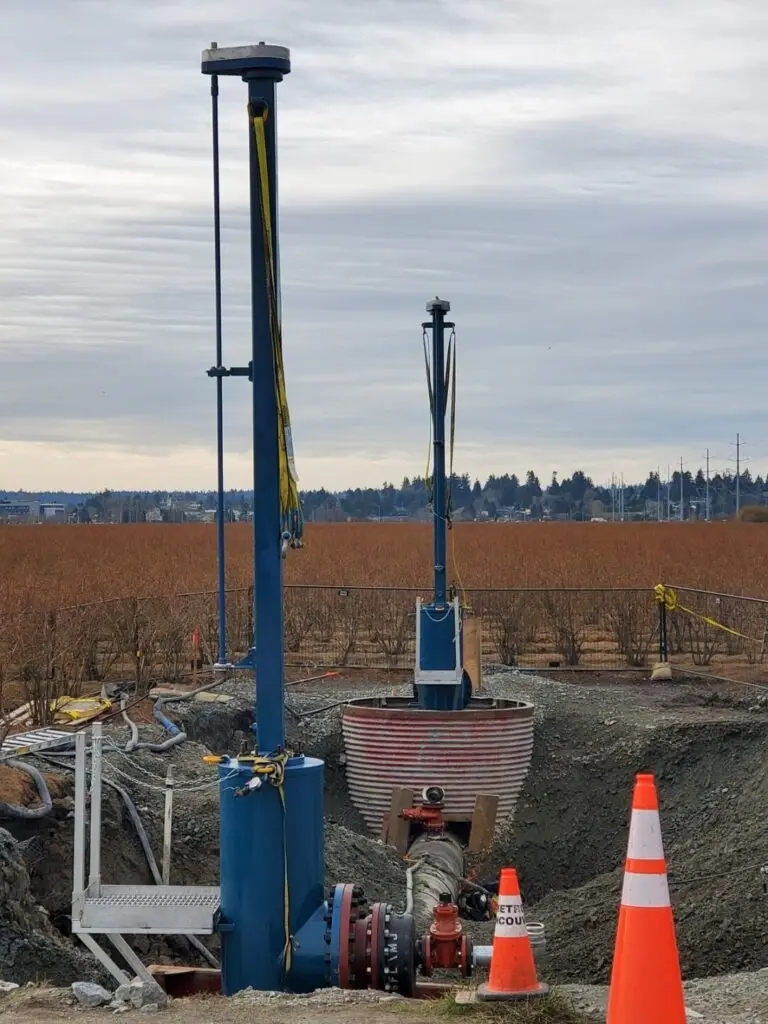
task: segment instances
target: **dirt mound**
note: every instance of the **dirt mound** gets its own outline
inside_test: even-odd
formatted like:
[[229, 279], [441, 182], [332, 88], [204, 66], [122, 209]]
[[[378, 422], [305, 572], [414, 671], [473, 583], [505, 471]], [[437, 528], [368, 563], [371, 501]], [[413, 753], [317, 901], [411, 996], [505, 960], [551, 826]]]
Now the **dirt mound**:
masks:
[[402, 911], [405, 903], [405, 869], [403, 860], [397, 852], [392, 849], [354, 832], [337, 823], [326, 821], [325, 831], [326, 885], [330, 886], [340, 882], [361, 884], [369, 901], [387, 901]]
[[574, 685], [549, 683], [550, 689], [526, 681], [538, 708], [534, 757], [513, 827], [501, 834], [483, 873], [491, 879], [505, 863], [517, 865], [526, 901], [547, 930], [547, 950], [553, 980], [607, 981], [612, 957], [633, 778], [637, 771], [653, 771], [659, 788], [662, 824], [684, 976], [701, 977], [729, 971], [762, 968], [768, 964], [768, 905], [763, 892], [760, 867], [768, 864], [768, 832], [765, 826], [768, 778], [764, 769], [768, 719], [764, 712], [722, 708], [705, 693], [675, 692], [675, 707], [667, 701], [667, 687], [590, 691]]
[[52, 926], [46, 914], [36, 903], [30, 890], [30, 880], [22, 859], [18, 844], [6, 830], [0, 828], [0, 970], [3, 980], [24, 984], [31, 982], [47, 981], [54, 984], [68, 984], [74, 978], [86, 980], [101, 980], [101, 973], [96, 963], [84, 950], [80, 951], [60, 936]]

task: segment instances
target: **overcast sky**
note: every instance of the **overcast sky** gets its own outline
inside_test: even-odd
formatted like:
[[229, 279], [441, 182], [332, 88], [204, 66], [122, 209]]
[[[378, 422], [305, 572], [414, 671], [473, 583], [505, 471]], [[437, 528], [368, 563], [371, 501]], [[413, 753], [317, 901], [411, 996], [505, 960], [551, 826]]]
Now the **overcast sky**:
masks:
[[[408, 0], [2, 0], [4, 51], [0, 80], [0, 488], [211, 487], [215, 480], [215, 387], [204, 371], [214, 362], [209, 80], [200, 74], [200, 51], [214, 39], [224, 46], [265, 40], [291, 47], [293, 71], [279, 87], [281, 238], [285, 360], [301, 486], [373, 485], [424, 472], [428, 431], [420, 324], [431, 295], [450, 298], [459, 340], [457, 468], [477, 476], [535, 468], [542, 478], [581, 467], [603, 482], [614, 472], [637, 478], [659, 463], [698, 468], [709, 445], [715, 470], [733, 460], [736, 431], [747, 439], [752, 472], [768, 470], [767, 380], [768, 134], [768, 6], [761, 0]], [[222, 82], [225, 364], [248, 362], [249, 329], [246, 90], [238, 79]], [[247, 381], [227, 381], [227, 485], [250, 485], [250, 425]]]

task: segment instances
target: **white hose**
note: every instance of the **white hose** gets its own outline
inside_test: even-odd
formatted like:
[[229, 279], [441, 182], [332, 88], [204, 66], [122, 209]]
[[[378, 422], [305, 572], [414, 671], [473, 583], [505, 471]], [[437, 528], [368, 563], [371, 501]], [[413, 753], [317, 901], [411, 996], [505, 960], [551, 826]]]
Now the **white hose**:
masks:
[[413, 911], [413, 880], [414, 874], [422, 863], [421, 858], [411, 863], [406, 872], [406, 900], [405, 915], [412, 915]]

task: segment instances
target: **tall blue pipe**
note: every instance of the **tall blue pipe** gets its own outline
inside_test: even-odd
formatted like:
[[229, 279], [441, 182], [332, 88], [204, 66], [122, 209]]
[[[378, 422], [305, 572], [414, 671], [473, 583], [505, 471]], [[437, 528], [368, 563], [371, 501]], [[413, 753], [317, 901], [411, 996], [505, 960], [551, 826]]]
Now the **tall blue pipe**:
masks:
[[[275, 283], [279, 291], [275, 86], [291, 69], [288, 49], [261, 43], [254, 47], [214, 48], [203, 53], [202, 73], [242, 77], [248, 87], [250, 178], [252, 332], [250, 367], [217, 368], [216, 376], [248, 376], [252, 386], [254, 519], [253, 531], [254, 635], [250, 653], [241, 666], [256, 672], [256, 738], [258, 755], [227, 759], [220, 767], [220, 841], [222, 988], [227, 995], [249, 987], [262, 990], [315, 988], [330, 982], [326, 956], [335, 953], [326, 943], [326, 908], [323, 899], [323, 761], [298, 755], [285, 762], [274, 758], [285, 746], [282, 552], [278, 434], [279, 424], [272, 331], [257, 146], [251, 117], [264, 115]], [[285, 768], [281, 784], [275, 786], [276, 776], [263, 769], [277, 764]]]
[[450, 302], [436, 298], [426, 305], [427, 312], [431, 314], [433, 398], [433, 455], [434, 469], [433, 502], [434, 576], [434, 605], [437, 610], [445, 607], [447, 592], [446, 549], [447, 523], [447, 495], [450, 481], [446, 482], [445, 465], [445, 418], [447, 401], [444, 336], [446, 323], [445, 318], [450, 309]]
[[[279, 419], [270, 324], [266, 253], [259, 209], [260, 184], [254, 131], [249, 122], [251, 227], [252, 359], [252, 392], [254, 471], [253, 526], [254, 604], [254, 663], [258, 681], [256, 717], [259, 749], [267, 752], [284, 746], [284, 678], [282, 561], [281, 546], [280, 476], [278, 456]], [[268, 66], [249, 70], [247, 77], [249, 105], [256, 114], [266, 108], [266, 141], [271, 212], [277, 210], [275, 85], [291, 68], [287, 56], [282, 67]], [[272, 245], [276, 265], [278, 261], [276, 219], [274, 212], [271, 221]]]

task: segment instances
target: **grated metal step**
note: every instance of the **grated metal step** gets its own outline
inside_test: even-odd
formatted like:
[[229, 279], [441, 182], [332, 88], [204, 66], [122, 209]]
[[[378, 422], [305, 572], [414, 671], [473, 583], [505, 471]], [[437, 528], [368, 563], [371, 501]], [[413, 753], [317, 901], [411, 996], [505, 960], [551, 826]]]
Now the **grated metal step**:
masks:
[[74, 743], [74, 733], [48, 728], [41, 728], [7, 737], [0, 747], [0, 761], [22, 756], [48, 749], [70, 746]]
[[73, 913], [73, 922], [78, 932], [138, 934], [213, 934], [220, 906], [220, 889], [213, 886], [170, 886], [102, 885], [99, 897], [85, 895], [79, 919]]

